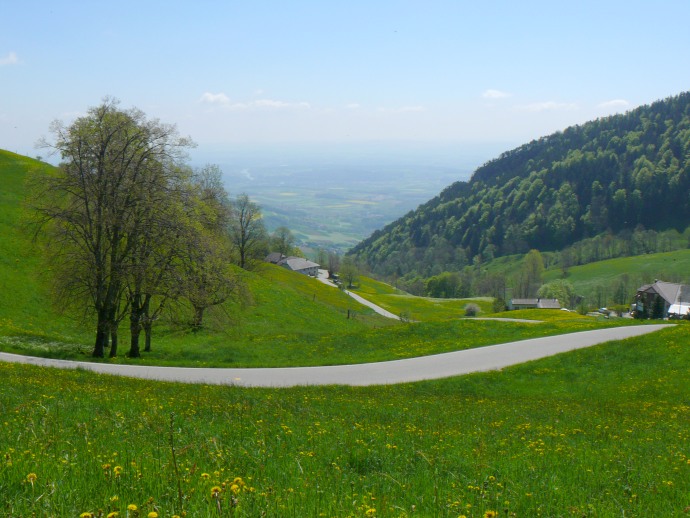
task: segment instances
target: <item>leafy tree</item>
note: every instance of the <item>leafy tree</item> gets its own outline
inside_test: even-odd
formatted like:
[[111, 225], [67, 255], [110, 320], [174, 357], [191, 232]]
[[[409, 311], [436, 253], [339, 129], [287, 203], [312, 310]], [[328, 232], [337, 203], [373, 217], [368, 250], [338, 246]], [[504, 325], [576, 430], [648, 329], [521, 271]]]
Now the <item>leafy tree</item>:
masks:
[[220, 172], [214, 168], [206, 168], [196, 174], [193, 180], [195, 196], [190, 198], [191, 214], [198, 214], [202, 217], [190, 218], [180, 255], [179, 280], [180, 296], [188, 301], [193, 309], [192, 328], [198, 331], [203, 325], [203, 320], [206, 310], [212, 307], [221, 305], [243, 291], [243, 285], [231, 267], [229, 260], [231, 243], [227, 230], [231, 218], [232, 211], [228, 196], [220, 180]]
[[237, 196], [231, 205], [230, 224], [230, 236], [233, 247], [237, 255], [237, 265], [244, 269], [250, 269], [259, 258], [266, 255], [266, 233], [259, 205], [251, 201], [248, 195], [244, 193]]
[[544, 270], [544, 263], [541, 253], [537, 250], [533, 248], [525, 257], [523, 269], [525, 277], [525, 280], [527, 287], [528, 296], [533, 296], [542, 282], [542, 278]]
[[575, 298], [575, 293], [573, 285], [568, 281], [563, 279], [559, 279], [543, 285], [539, 289], [537, 294], [539, 298], [553, 299], [557, 299], [562, 307], [571, 307]]
[[138, 266], [135, 253], [144, 226], [141, 216], [149, 204], [156, 204], [156, 193], [175, 179], [186, 150], [192, 145], [191, 140], [179, 136], [174, 126], [148, 120], [142, 112], [136, 109], [120, 110], [116, 100], [108, 98], [100, 105], [89, 109], [86, 115], [77, 119], [69, 127], [58, 121], [50, 125], [55, 141], [42, 143], [61, 155], [62, 162], [56, 175], [45, 178], [34, 199], [40, 226], [46, 231], [52, 245], [47, 248], [51, 263], [66, 266], [61, 273], [74, 273], [66, 284], [70, 296], [82, 300], [85, 313], [95, 315], [97, 333], [92, 356], [103, 357], [110, 336], [116, 347], [117, 328], [122, 314], [123, 298], [131, 269]]
[[274, 231], [271, 237], [271, 245], [273, 250], [286, 256], [293, 255], [295, 240], [294, 236], [290, 230], [286, 226], [281, 226]]
[[328, 268], [329, 276], [334, 276], [332, 275], [337, 274], [340, 269], [340, 257], [336, 252], [332, 252], [328, 254]]
[[341, 278], [347, 287], [348, 288], [353, 288], [355, 284], [358, 280], [359, 274], [359, 269], [356, 263], [353, 258], [349, 256], [345, 256], [342, 261], [340, 267], [339, 273]]
[[442, 298], [453, 298], [457, 296], [461, 282], [460, 275], [455, 272], [443, 272], [440, 274], [429, 278], [426, 282], [425, 290], [427, 295], [431, 297]]
[[664, 316], [664, 302], [661, 296], [656, 296], [652, 304], [651, 319], [662, 319]]
[[328, 253], [325, 249], [321, 248], [320, 247], [317, 251], [316, 262], [323, 268], [327, 267], [328, 261]]

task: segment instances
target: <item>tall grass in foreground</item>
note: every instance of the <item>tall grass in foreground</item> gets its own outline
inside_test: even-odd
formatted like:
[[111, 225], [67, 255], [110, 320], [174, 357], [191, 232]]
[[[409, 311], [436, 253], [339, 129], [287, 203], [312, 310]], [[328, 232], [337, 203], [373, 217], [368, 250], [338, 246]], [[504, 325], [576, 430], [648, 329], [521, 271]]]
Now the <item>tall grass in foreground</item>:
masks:
[[502, 371], [415, 384], [367, 388], [326, 387], [277, 390], [168, 384], [0, 363], [0, 516], [78, 516], [82, 513], [104, 516], [183, 516], [384, 516], [388, 517], [577, 516], [684, 516], [690, 501], [690, 401], [687, 389], [690, 369], [687, 326], [552, 357]]

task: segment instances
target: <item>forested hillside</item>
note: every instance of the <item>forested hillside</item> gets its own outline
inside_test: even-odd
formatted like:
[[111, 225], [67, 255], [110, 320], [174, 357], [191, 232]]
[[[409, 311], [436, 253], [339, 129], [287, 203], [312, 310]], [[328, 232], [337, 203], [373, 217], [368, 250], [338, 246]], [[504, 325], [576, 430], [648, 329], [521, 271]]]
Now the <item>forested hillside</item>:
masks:
[[428, 202], [377, 232], [350, 251], [379, 276], [402, 276], [408, 274], [427, 276], [506, 255], [524, 253], [532, 249], [544, 251], [559, 250], [583, 239], [605, 234], [625, 243], [645, 230], [685, 229], [690, 219], [690, 91], [623, 114], [600, 119], [539, 139], [507, 152], [477, 169], [469, 181], [454, 183]]

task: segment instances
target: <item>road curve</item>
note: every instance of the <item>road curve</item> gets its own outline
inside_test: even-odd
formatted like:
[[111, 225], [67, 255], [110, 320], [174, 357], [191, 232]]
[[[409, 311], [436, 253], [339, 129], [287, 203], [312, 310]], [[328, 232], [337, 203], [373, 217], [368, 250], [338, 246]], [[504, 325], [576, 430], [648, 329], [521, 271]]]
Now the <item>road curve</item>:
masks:
[[670, 325], [666, 324], [619, 327], [579, 332], [565, 335], [538, 338], [422, 357], [385, 362], [349, 365], [314, 367], [276, 368], [199, 368], [163, 367], [82, 362], [31, 357], [0, 352], [0, 361], [15, 362], [50, 367], [80, 369], [101, 373], [154, 380], [191, 383], [235, 385], [245, 387], [285, 387], [315, 385], [339, 385], [362, 386], [392, 384], [442, 378], [483, 371], [496, 370], [509, 366], [613, 340], [619, 340], [654, 332]]

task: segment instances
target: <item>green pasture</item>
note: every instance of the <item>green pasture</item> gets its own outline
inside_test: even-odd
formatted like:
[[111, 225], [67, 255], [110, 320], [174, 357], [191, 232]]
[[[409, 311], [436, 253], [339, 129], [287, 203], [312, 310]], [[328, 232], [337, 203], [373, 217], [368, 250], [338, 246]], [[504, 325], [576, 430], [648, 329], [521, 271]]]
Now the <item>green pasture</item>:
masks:
[[414, 296], [393, 287], [388, 284], [366, 277], [360, 277], [357, 288], [352, 291], [392, 313], [398, 315], [403, 315], [413, 321], [423, 321], [455, 319], [464, 317], [467, 304], [473, 303], [480, 307], [482, 314], [487, 314], [493, 311], [492, 307], [493, 299], [488, 297], [479, 297], [464, 299], [440, 299]]
[[[611, 286], [625, 275], [642, 283], [652, 283], [656, 279], [670, 281], [690, 282], [690, 249], [611, 259], [569, 268], [567, 280], [573, 284], [577, 291], [585, 292], [593, 290], [598, 286]], [[546, 282], [562, 277], [561, 269], [551, 269], [546, 271], [544, 276]]]
[[0, 363], [2, 426], [0, 430], [0, 514], [9, 517], [38, 516], [179, 516], [294, 517], [315, 516], [350, 517], [623, 516], [685, 516], [690, 502], [690, 409], [687, 392], [690, 363], [686, 324], [643, 337], [605, 344], [493, 372], [413, 384], [364, 388], [320, 387], [274, 390], [163, 383]]

